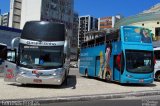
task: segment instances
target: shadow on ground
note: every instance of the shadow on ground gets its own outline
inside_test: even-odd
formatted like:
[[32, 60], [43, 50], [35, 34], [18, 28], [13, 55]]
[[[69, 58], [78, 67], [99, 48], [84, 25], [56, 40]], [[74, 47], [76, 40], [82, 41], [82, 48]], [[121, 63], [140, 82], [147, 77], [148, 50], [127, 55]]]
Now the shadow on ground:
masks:
[[[116, 84], [121, 86], [132, 87], [154, 87], [158, 85], [152, 83], [150, 84], [140, 84], [128, 83], [122, 84], [118, 82], [114, 81], [106, 81], [106, 80], [94, 77], [92, 77], [88, 76], [90, 77], [81, 76], [84, 78], [91, 79], [104, 82], [107, 83], [111, 83]], [[158, 81], [157, 80], [157, 82], [158, 82]], [[160, 81], [159, 80], [159, 82], [160, 82]]]
[[77, 79], [76, 81], [76, 76], [74, 75], [69, 75], [66, 82], [65, 80], [62, 85], [51, 85], [37, 84], [24, 84], [12, 83], [7, 85], [10, 85], [20, 87], [36, 88], [53, 89], [60, 89], [69, 88], [76, 89]]

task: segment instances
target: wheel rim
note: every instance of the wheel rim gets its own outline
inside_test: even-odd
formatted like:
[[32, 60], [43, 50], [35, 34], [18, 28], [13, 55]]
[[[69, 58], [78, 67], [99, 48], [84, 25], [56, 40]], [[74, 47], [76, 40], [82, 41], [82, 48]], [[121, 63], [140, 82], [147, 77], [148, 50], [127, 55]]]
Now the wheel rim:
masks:
[[110, 81], [111, 78], [109, 74], [106, 74], [106, 80], [109, 81]]

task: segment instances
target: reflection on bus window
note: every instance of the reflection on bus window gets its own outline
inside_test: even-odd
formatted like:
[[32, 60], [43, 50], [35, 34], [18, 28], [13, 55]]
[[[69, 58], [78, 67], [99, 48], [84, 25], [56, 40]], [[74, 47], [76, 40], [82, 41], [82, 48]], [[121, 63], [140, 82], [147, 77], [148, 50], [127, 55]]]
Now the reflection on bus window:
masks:
[[15, 62], [15, 56], [16, 58], [15, 53], [15, 51], [8, 51], [7, 56], [7, 60], [11, 62]]
[[[41, 46], [43, 47], [31, 48], [32, 47], [28, 48], [23, 48], [21, 52], [20, 63], [20, 65], [23, 65], [23, 67], [31, 68], [35, 68], [50, 69], [61, 67], [63, 64], [63, 47], [47, 47]], [[20, 46], [24, 47], [23, 45]]]

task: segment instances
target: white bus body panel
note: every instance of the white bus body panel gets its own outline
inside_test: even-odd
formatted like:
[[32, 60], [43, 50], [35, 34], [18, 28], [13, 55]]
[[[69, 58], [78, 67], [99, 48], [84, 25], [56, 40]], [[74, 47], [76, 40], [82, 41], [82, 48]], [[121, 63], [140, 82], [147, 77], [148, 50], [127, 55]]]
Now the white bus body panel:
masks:
[[18, 72], [16, 64], [11, 62], [5, 61], [4, 64], [4, 81], [11, 82], [16, 82], [17, 70]]
[[[19, 67], [20, 73], [18, 73], [16, 80], [18, 82], [24, 84], [48, 84], [57, 85], [61, 85], [63, 83], [65, 76], [65, 70], [63, 68], [48, 70], [43, 70], [33, 69], [29, 69], [21, 67]], [[33, 71], [36, 71], [36, 73], [33, 73]], [[56, 73], [57, 72], [59, 73]]]
[[[157, 77], [155, 76], [157, 72], [160, 72], [160, 59], [156, 59], [155, 61], [154, 70], [154, 78]], [[159, 52], [160, 55], [160, 47], [156, 47], [155, 49], [154, 47], [154, 52]], [[155, 57], [156, 57], [156, 56], [155, 55]]]
[[[61, 85], [65, 79], [66, 75], [65, 76], [66, 72], [68, 75], [68, 70], [66, 68], [62, 68], [47, 70], [30, 69], [16, 66], [16, 64], [14, 63], [10, 63], [12, 62], [5, 61], [4, 66], [4, 81], [11, 82], [16, 82], [24, 84], [46, 84], [57, 85]], [[36, 71], [36, 73], [33, 73], [33, 71]]]
[[3, 61], [1, 65], [0, 63], [0, 73], [3, 77], [4, 71], [4, 63]]

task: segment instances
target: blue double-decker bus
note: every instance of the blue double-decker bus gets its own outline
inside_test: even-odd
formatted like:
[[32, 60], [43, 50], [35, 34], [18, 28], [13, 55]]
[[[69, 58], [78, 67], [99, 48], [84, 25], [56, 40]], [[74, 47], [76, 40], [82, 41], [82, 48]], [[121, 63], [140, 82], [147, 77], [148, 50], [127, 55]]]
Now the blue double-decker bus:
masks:
[[154, 76], [154, 69], [153, 50], [152, 39], [151, 35], [150, 30], [145, 28], [132, 26], [121, 26], [120, 29], [116, 29], [118, 30], [111, 32], [113, 33], [108, 33], [103, 36], [98, 37], [94, 39], [82, 43], [80, 51], [80, 64], [79, 69], [80, 73], [86, 76], [99, 77], [97, 78], [103, 79], [107, 81], [115, 81], [121, 83], [135, 83], [148, 84], [153, 82]]

